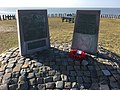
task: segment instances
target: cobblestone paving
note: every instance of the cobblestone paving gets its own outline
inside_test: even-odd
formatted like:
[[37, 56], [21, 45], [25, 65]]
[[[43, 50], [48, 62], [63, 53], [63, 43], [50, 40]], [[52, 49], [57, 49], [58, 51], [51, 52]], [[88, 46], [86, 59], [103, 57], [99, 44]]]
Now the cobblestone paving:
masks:
[[[69, 52], [71, 46], [69, 44], [65, 43], [66, 44], [53, 44], [50, 49], [42, 52], [38, 52], [29, 56], [24, 57], [19, 55], [19, 51], [18, 48], [13, 48], [9, 50], [5, 53], [0, 55], [0, 60], [2, 65], [0, 68], [0, 90], [120, 90], [120, 66], [119, 68], [120, 62], [120, 57], [113, 53], [104, 49], [105, 48], [99, 47], [100, 54], [99, 52], [98, 57], [90, 56], [89, 56], [82, 62], [73, 60], [68, 57], [68, 50]], [[87, 61], [87, 65], [85, 64]]]

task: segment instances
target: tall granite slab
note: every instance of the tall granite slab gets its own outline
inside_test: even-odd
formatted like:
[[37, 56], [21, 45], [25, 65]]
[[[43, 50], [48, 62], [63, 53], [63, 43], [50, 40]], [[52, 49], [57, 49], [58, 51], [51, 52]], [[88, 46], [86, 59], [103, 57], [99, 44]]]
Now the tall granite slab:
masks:
[[18, 36], [19, 44], [20, 54], [23, 55], [31, 54], [35, 52], [44, 50], [50, 48], [49, 30], [48, 24], [47, 11], [48, 10], [17, 10], [16, 14], [17, 13], [16, 17], [17, 15], [17, 20]]
[[99, 27], [100, 15], [100, 11], [98, 10], [77, 10], [74, 29], [73, 37], [72, 46], [71, 48], [74, 49], [76, 49], [84, 51], [91, 54], [95, 54], [97, 53], [98, 39]]

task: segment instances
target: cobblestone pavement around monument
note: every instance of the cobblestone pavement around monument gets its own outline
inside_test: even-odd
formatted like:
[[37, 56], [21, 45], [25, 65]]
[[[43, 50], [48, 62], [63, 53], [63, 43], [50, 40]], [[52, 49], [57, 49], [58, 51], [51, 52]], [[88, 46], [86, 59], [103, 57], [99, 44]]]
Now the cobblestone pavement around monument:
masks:
[[[52, 44], [50, 49], [42, 52], [38, 52], [29, 56], [24, 57], [19, 55], [19, 49], [17, 48], [12, 48], [7, 51], [7, 52], [0, 55], [0, 60], [2, 65], [0, 68], [0, 90], [120, 90], [120, 66], [119, 68], [120, 62], [120, 57], [109, 51], [101, 47], [99, 47], [100, 55], [99, 53], [98, 58], [89, 56], [86, 60], [82, 62], [82, 64], [78, 61], [73, 60], [68, 57], [68, 51], [70, 50], [71, 46], [72, 45], [66, 43], [64, 44]], [[85, 63], [89, 63], [86, 66]]]

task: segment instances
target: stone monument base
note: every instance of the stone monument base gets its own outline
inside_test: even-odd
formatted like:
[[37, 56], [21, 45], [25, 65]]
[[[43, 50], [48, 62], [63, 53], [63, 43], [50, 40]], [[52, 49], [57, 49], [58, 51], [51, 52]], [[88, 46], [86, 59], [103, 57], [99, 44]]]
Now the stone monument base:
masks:
[[120, 67], [119, 69], [120, 61], [120, 57], [118, 57], [105, 50], [99, 49], [104, 53], [105, 53], [111, 57], [111, 60], [99, 58], [94, 58], [90, 57], [88, 58], [89, 64], [86, 66], [80, 64], [80, 61], [76, 61], [69, 58], [68, 55], [71, 45], [66, 43], [67, 44], [53, 44], [50, 49], [42, 52], [38, 52], [28, 56], [24, 57], [19, 55], [19, 49], [17, 48], [10, 49], [5, 53], [0, 55], [0, 61], [2, 65], [1, 64], [0, 71], [0, 90], [54, 90], [64, 90], [62, 89], [69, 90], [87, 89], [96, 90], [100, 90], [98, 89], [105, 90], [116, 89], [120, 89]]

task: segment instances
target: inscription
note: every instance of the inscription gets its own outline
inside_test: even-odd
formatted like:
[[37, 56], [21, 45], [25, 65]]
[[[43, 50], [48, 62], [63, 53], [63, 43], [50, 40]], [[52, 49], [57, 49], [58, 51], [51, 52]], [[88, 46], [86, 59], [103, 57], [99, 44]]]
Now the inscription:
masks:
[[75, 29], [75, 32], [85, 34], [96, 34], [97, 32], [96, 18], [96, 15], [92, 14], [79, 14], [77, 22], [77, 25]]
[[45, 21], [45, 15], [41, 14], [24, 14], [21, 19], [22, 23], [21, 22], [22, 26], [24, 38], [24, 41], [29, 41], [38, 39], [42, 38], [46, 38], [47, 36], [47, 30], [45, 26], [46, 22], [45, 23], [46, 19]]
[[30, 43], [28, 43], [28, 50], [29, 50], [42, 47], [46, 46], [46, 41], [44, 40], [40, 40], [42, 41], [37, 41]]

